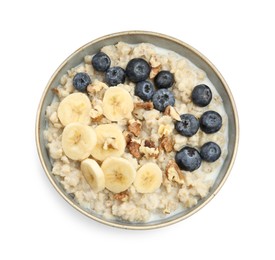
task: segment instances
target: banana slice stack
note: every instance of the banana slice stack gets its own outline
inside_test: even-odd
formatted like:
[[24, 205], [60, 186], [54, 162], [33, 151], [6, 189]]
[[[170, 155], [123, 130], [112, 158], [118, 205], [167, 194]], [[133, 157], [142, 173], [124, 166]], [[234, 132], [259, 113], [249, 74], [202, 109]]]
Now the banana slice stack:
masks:
[[[94, 192], [100, 192], [106, 188], [112, 192], [117, 193], [125, 191], [133, 184], [138, 192], [143, 193], [149, 193], [153, 192], [159, 188], [162, 182], [162, 172], [156, 163], [148, 163], [142, 166], [137, 172], [131, 163], [120, 156], [125, 152], [126, 142], [120, 127], [116, 123], [98, 125], [96, 128], [90, 126], [91, 121], [89, 116], [92, 106], [89, 97], [82, 93], [74, 93], [69, 95], [60, 102], [57, 112], [58, 117], [64, 128], [62, 135], [62, 147], [65, 154], [69, 159], [80, 161], [80, 169], [84, 177]], [[103, 113], [106, 118], [112, 121], [118, 121], [126, 118], [130, 118], [134, 107], [131, 95], [124, 89], [120, 87], [111, 87], [106, 90], [103, 99]]]

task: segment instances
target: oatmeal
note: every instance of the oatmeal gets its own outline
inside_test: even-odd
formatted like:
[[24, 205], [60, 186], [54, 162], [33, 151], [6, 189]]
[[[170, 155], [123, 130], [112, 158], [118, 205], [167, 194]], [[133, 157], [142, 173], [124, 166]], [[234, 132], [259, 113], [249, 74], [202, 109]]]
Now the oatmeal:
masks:
[[222, 99], [204, 71], [198, 68], [187, 59], [173, 52], [145, 43], [134, 45], [120, 42], [115, 45], [105, 46], [95, 55], [87, 55], [79, 66], [70, 69], [60, 80], [60, 84], [53, 89], [56, 96], [45, 112], [49, 127], [43, 132], [52, 163], [52, 173], [79, 205], [88, 212], [95, 212], [107, 219], [120, 219], [131, 222], [145, 222], [158, 218], [163, 218], [194, 206], [203, 198], [207, 196], [220, 170], [227, 155], [228, 121]]

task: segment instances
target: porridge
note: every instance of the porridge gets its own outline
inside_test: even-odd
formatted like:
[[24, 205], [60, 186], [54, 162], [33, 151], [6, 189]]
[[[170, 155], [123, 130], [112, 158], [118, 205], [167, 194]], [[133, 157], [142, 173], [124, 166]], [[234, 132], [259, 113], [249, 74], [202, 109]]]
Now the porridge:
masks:
[[87, 55], [81, 64], [69, 70], [60, 80], [60, 84], [53, 89], [55, 96], [46, 111], [47, 129], [43, 132], [52, 163], [52, 173], [62, 185], [67, 193], [86, 211], [95, 212], [106, 219], [119, 219], [131, 222], [145, 222], [166, 217], [177, 212], [193, 207], [203, 198], [207, 196], [218, 174], [227, 155], [228, 129], [228, 120], [223, 105], [223, 101], [204, 71], [198, 68], [187, 59], [173, 52], [145, 43], [131, 45], [120, 41], [115, 45], [105, 46], [96, 55]]

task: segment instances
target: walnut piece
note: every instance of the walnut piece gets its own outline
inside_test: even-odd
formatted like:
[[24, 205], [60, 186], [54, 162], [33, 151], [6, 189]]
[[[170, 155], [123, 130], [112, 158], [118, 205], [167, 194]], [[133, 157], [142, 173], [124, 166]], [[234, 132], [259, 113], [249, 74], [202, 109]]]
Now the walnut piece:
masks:
[[159, 57], [160, 56], [152, 55], [149, 61], [150, 65], [152, 68], [156, 68], [161, 66], [161, 63]]
[[128, 200], [129, 196], [128, 192], [126, 191], [120, 193], [114, 194], [114, 199], [117, 200], [124, 202]]
[[141, 158], [141, 155], [139, 150], [140, 144], [139, 144], [136, 142], [130, 141], [127, 145], [128, 148], [130, 153], [136, 158], [139, 159]]
[[108, 89], [108, 86], [104, 83], [98, 80], [95, 80], [92, 84], [88, 85], [87, 90], [88, 93], [90, 94], [94, 94], [101, 91], [101, 90], [106, 89], [104, 90]]
[[89, 113], [90, 117], [91, 117], [92, 121], [96, 122], [100, 121], [103, 117], [103, 105], [102, 101], [96, 98], [93, 98], [92, 103], [92, 108]]
[[95, 94], [96, 92], [95, 88], [93, 87], [95, 86], [89, 85], [87, 87], [87, 92], [90, 94]]
[[169, 161], [166, 168], [166, 175], [168, 179], [168, 180], [177, 182], [179, 184], [184, 184], [185, 182], [185, 178], [182, 172], [174, 160], [169, 160]]
[[91, 121], [95, 123], [97, 123], [101, 121], [104, 117], [105, 116], [101, 115], [100, 116], [93, 118], [91, 118]]
[[57, 95], [59, 96], [60, 92], [59, 94], [59, 89], [57, 88], [52, 88], [52, 92]]
[[161, 66], [157, 66], [159, 67], [152, 68], [150, 73], [149, 78], [151, 79], [155, 78], [155, 77], [161, 69]]
[[108, 137], [105, 141], [102, 148], [105, 150], [107, 150], [111, 148], [114, 149], [118, 149], [117, 139], [116, 141], [116, 139], [112, 137]]
[[165, 152], [171, 152], [173, 150], [174, 142], [172, 138], [167, 136], [162, 136], [159, 140], [160, 144], [160, 146], [159, 144], [160, 149], [164, 149]]
[[142, 155], [143, 153], [147, 159], [151, 157], [153, 158], [157, 158], [159, 155], [159, 151], [158, 147], [155, 146], [154, 142], [153, 142], [149, 140], [145, 140], [144, 142], [144, 139], [141, 143], [140, 148], [139, 146], [139, 151]]
[[164, 113], [164, 115], [168, 115], [174, 119], [178, 121], [181, 121], [180, 115], [176, 110], [175, 108], [169, 105], [169, 106], [166, 107]]
[[134, 103], [134, 107], [135, 109], [139, 109], [152, 110], [154, 108], [153, 103], [149, 101], [150, 102], [140, 102]]
[[145, 140], [144, 142], [144, 146], [147, 147], [152, 148], [156, 148], [156, 147], [153, 141], [149, 140]]
[[129, 144], [133, 137], [133, 134], [127, 131], [124, 131], [123, 133], [124, 139], [125, 137], [126, 144]]
[[140, 121], [134, 120], [129, 120], [128, 125], [128, 130], [132, 133], [137, 137], [140, 135], [141, 131], [142, 123]]
[[172, 125], [166, 124], [167, 125], [161, 124], [158, 129], [158, 135], [161, 137], [170, 135], [172, 133], [173, 129], [171, 126]]

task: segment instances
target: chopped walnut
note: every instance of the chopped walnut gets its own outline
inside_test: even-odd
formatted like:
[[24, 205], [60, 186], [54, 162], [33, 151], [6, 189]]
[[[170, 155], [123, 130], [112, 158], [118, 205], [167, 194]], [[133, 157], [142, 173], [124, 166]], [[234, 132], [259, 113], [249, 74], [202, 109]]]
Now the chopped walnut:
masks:
[[149, 157], [157, 158], [159, 155], [159, 150], [152, 141], [146, 140], [144, 142], [143, 140], [139, 148], [139, 152], [145, 155], [146, 158], [151, 158]]
[[167, 136], [171, 134], [173, 130], [173, 127], [171, 125], [167, 124], [161, 124], [158, 129], [158, 134], [160, 137], [165, 136]]
[[155, 78], [155, 77], [161, 69], [161, 66], [157, 66], [159, 67], [152, 68], [150, 73], [149, 78], [151, 79]]
[[185, 182], [185, 178], [182, 172], [174, 160], [169, 160], [169, 161], [166, 168], [166, 175], [169, 181], [174, 181], [180, 184], [184, 184]]
[[88, 85], [87, 90], [88, 93], [91, 94], [95, 94], [96, 91], [95, 90], [94, 86], [90, 85]]
[[155, 55], [152, 55], [149, 61], [150, 64], [152, 68], [155, 68], [161, 66], [161, 62], [160, 61], [159, 56]]
[[136, 120], [129, 120], [128, 125], [128, 130], [136, 136], [136, 137], [140, 135], [141, 131], [142, 123], [140, 121]]
[[91, 118], [92, 122], [96, 123], [101, 121], [104, 117], [105, 116], [101, 115], [100, 116], [93, 118]]
[[134, 104], [134, 108], [137, 109], [141, 108], [142, 109], [148, 110], [152, 110], [154, 107], [152, 102], [138, 102]]
[[95, 122], [100, 122], [103, 117], [103, 102], [100, 100], [96, 98], [93, 98], [92, 101], [92, 108], [89, 113], [89, 117], [90, 116], [92, 121]]
[[94, 94], [104, 89], [108, 89], [108, 86], [104, 83], [98, 80], [95, 80], [92, 84], [88, 85], [87, 90], [88, 93], [90, 94]]
[[127, 145], [128, 148], [130, 153], [136, 158], [139, 159], [141, 158], [141, 154], [139, 150], [140, 146], [140, 144], [136, 142], [130, 141]]
[[124, 131], [123, 133], [124, 139], [125, 137], [126, 144], [130, 143], [131, 139], [132, 141], [133, 134], [127, 131]]
[[174, 142], [172, 138], [167, 136], [162, 136], [159, 140], [160, 144], [160, 146], [159, 144], [160, 149], [164, 149], [166, 153], [167, 152], [171, 152], [173, 150]]
[[127, 191], [125, 191], [120, 193], [114, 194], [114, 199], [118, 200], [123, 202], [128, 201], [129, 195]]
[[167, 106], [164, 112], [164, 115], [168, 115], [172, 117], [174, 119], [178, 121], [181, 121], [180, 115], [176, 110], [175, 108], [169, 105], [170, 106]]
[[156, 148], [156, 147], [153, 141], [149, 140], [145, 140], [144, 142], [144, 146], [147, 147], [152, 148]]
[[170, 110], [171, 106], [169, 104], [165, 109], [163, 113], [165, 115], [170, 115]]
[[59, 96], [60, 92], [59, 94], [59, 89], [57, 88], [52, 88], [52, 92], [57, 95]]
[[95, 80], [91, 83], [93, 84], [88, 85], [87, 90], [88, 95], [94, 97], [98, 98], [98, 99], [102, 100], [105, 92], [108, 88], [108, 86], [104, 83], [98, 80]]
[[92, 119], [98, 118], [99, 117], [103, 115], [103, 111], [101, 107], [97, 106], [95, 107], [94, 108], [90, 110], [89, 115], [91, 118]]
[[106, 139], [103, 145], [103, 149], [106, 150], [111, 149], [109, 148], [118, 149], [118, 146], [115, 138], [111, 137], [110, 137]]

